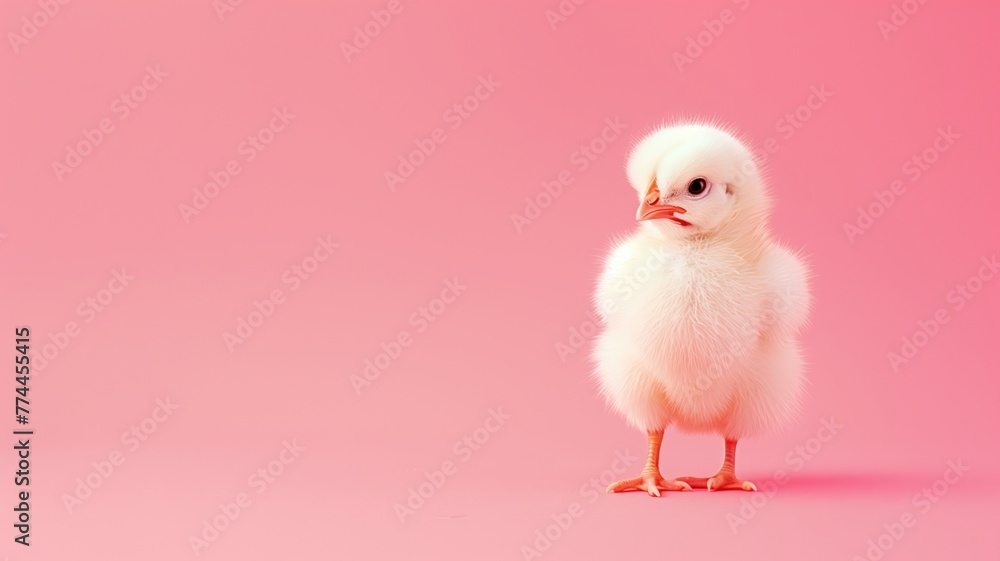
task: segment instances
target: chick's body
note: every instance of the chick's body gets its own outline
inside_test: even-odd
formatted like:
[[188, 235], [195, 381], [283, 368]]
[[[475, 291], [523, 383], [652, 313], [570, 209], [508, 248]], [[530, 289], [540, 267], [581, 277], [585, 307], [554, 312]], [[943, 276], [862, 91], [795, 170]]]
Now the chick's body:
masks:
[[[756, 490], [752, 483], [735, 478], [735, 446], [740, 438], [766, 432], [786, 422], [795, 411], [801, 390], [803, 365], [796, 336], [807, 317], [810, 301], [805, 266], [800, 257], [776, 242], [769, 233], [770, 198], [748, 149], [728, 132], [708, 125], [683, 125], [658, 129], [638, 143], [627, 164], [628, 179], [639, 196], [638, 231], [614, 247], [606, 259], [594, 298], [604, 325], [593, 350], [597, 379], [608, 402], [632, 424], [647, 432], [651, 453], [641, 476], [613, 484], [608, 491], [640, 489], [657, 496], [660, 491], [696, 488]], [[663, 430], [670, 425], [686, 431], [716, 433], [725, 439], [726, 460], [720, 472], [711, 478], [663, 479], [657, 468]]]
[[606, 324], [595, 346], [598, 378], [608, 401], [638, 429], [662, 429], [670, 423], [685, 431], [712, 432], [734, 440], [778, 427], [793, 412], [801, 387], [801, 362], [794, 333], [804, 319], [808, 300], [805, 284], [805, 272], [798, 259], [782, 247], [769, 242], [755, 260], [727, 244], [709, 241], [665, 242], [639, 232], [615, 248], [608, 260], [596, 293], [597, 304]]

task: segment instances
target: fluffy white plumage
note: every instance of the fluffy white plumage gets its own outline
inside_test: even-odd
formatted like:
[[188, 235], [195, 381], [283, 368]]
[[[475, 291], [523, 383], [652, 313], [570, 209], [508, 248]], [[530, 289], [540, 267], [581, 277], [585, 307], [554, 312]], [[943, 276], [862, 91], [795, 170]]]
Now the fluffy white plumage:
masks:
[[597, 377], [606, 400], [634, 426], [647, 431], [661, 431], [670, 424], [684, 431], [715, 433], [733, 441], [779, 427], [795, 413], [801, 391], [803, 363], [795, 336], [807, 319], [810, 301], [807, 270], [801, 257], [774, 241], [767, 227], [771, 200], [749, 150], [730, 133], [710, 125], [689, 124], [659, 128], [644, 138], [633, 150], [627, 163], [627, 178], [639, 195], [641, 215], [645, 202], [677, 209], [674, 215], [640, 220], [637, 232], [615, 246], [607, 258], [594, 298], [603, 326], [593, 352]]

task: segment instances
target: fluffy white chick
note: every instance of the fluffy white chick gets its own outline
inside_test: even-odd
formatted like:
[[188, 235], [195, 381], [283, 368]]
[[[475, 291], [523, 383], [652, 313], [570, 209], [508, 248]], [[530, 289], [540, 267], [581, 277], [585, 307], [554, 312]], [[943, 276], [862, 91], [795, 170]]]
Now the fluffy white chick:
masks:
[[[806, 268], [801, 257], [774, 241], [768, 229], [770, 198], [750, 151], [729, 132], [707, 124], [685, 124], [657, 129], [637, 144], [627, 161], [627, 179], [639, 194], [638, 231], [615, 246], [607, 258], [594, 299], [603, 324], [592, 354], [600, 387], [608, 402], [633, 425], [647, 433], [649, 448], [647, 464], [639, 476], [609, 485], [608, 492], [638, 489], [658, 497], [661, 490], [687, 490], [695, 488], [757, 490], [754, 484], [735, 475], [735, 448], [739, 439], [773, 430], [789, 420], [796, 410], [801, 390], [803, 363], [795, 336], [806, 321], [810, 304]], [[664, 479], [659, 472], [659, 453], [664, 430], [671, 425], [682, 431], [720, 434], [725, 442], [725, 461], [716, 476]]]

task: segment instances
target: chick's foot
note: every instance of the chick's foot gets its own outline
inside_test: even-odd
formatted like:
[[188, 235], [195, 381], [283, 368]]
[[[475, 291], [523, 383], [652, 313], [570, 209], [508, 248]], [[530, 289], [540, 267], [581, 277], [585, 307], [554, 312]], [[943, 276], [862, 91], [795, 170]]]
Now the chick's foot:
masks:
[[660, 497], [660, 491], [689, 491], [692, 489], [690, 485], [679, 480], [669, 479], [665, 479], [657, 472], [647, 472], [645, 469], [640, 476], [634, 478], [621, 480], [610, 485], [607, 489], [607, 493], [635, 490], [645, 491], [651, 496]]
[[725, 457], [723, 465], [715, 476], [706, 478], [686, 477], [678, 478], [678, 481], [684, 482], [695, 488], [704, 488], [709, 491], [724, 490], [732, 490], [757, 491], [756, 485], [751, 482], [737, 478], [735, 474], [735, 454], [737, 441], [733, 439], [725, 439]]
[[755, 483], [737, 478], [733, 472], [721, 471], [714, 476], [706, 478], [702, 477], [680, 477], [676, 481], [687, 483], [691, 488], [706, 489], [709, 491], [726, 490], [758, 491]]
[[638, 477], [622, 480], [612, 484], [607, 489], [608, 493], [632, 490], [646, 491], [650, 496], [660, 497], [660, 491], [676, 491], [691, 490], [690, 485], [676, 480], [663, 478], [659, 471], [659, 456], [663, 433], [663, 429], [647, 430], [648, 448], [648, 455], [645, 467]]

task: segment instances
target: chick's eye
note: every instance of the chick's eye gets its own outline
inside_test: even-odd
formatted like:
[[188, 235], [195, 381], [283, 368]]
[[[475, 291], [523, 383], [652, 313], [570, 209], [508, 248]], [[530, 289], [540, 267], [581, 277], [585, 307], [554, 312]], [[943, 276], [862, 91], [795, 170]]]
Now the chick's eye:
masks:
[[688, 188], [688, 193], [692, 195], [701, 195], [706, 192], [707, 187], [707, 183], [705, 179], [700, 177], [694, 179], [689, 183]]

